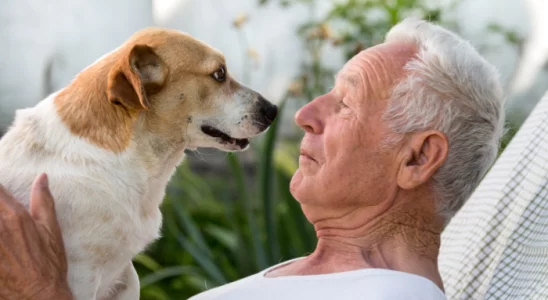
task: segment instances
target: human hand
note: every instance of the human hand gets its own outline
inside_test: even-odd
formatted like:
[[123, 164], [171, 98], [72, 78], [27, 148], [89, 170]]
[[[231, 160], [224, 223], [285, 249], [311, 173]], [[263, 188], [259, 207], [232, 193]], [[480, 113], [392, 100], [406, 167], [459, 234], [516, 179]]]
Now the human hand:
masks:
[[67, 280], [67, 261], [60, 228], [56, 216], [53, 198], [49, 189], [47, 176], [43, 174], [37, 177], [32, 187], [30, 202], [30, 213], [0, 185], [0, 299], [26, 299], [33, 300], [52, 299], [67, 300], [72, 298]]

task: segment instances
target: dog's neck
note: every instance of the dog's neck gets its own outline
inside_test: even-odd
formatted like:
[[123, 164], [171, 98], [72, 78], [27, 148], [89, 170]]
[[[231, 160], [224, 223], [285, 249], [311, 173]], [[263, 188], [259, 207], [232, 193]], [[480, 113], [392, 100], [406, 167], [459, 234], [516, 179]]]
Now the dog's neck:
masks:
[[186, 147], [186, 143], [182, 137], [180, 139], [166, 138], [151, 129], [148, 123], [147, 116], [145, 115], [136, 121], [134, 140], [136, 149], [136, 153], [139, 157], [139, 161], [143, 162], [151, 177], [159, 179], [164, 177], [167, 173], [171, 174], [184, 158], [184, 154]]

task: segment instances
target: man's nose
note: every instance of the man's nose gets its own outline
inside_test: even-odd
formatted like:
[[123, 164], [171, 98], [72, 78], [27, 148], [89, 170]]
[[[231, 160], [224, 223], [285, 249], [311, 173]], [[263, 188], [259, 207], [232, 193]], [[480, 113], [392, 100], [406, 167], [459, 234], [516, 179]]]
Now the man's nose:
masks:
[[318, 106], [316, 101], [312, 101], [307, 104], [297, 111], [294, 118], [297, 125], [304, 129], [307, 133], [321, 134], [323, 126], [322, 122], [320, 118], [320, 110]]

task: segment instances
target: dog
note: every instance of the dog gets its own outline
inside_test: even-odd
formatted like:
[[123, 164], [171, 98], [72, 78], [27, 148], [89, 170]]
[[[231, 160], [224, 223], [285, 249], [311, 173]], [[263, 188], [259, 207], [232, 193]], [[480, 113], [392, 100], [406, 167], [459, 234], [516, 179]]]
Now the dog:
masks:
[[136, 32], [118, 48], [100, 58], [75, 76], [71, 83], [42, 100], [33, 107], [16, 111], [14, 121], [0, 141], [0, 183], [28, 208], [31, 183], [41, 173], [47, 173], [58, 218], [61, 227], [69, 265], [68, 278], [70, 289], [76, 299], [139, 299], [139, 280], [131, 259], [159, 237], [163, 217], [159, 208], [165, 194], [165, 188], [178, 165], [183, 161], [186, 149], [194, 150], [200, 147], [215, 148], [225, 152], [243, 151], [247, 149], [251, 139], [267, 130], [278, 114], [278, 108], [259, 93], [241, 84], [229, 74], [223, 53], [185, 33], [172, 29], [150, 27]]

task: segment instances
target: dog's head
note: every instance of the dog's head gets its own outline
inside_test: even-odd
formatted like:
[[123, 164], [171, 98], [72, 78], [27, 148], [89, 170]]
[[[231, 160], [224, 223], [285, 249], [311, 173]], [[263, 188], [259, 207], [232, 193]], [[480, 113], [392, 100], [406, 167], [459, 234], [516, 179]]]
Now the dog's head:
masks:
[[262, 97], [259, 93], [244, 86], [231, 76], [224, 57], [220, 52], [189, 35], [174, 30], [153, 28], [148, 28], [137, 33], [118, 49], [108, 73], [107, 95], [110, 103], [132, 114], [142, 116], [141, 125], [148, 131], [171, 143], [184, 142], [186, 148], [211, 147], [226, 151], [240, 151], [246, 149], [250, 139], [264, 131], [272, 124], [277, 114], [277, 107]]

